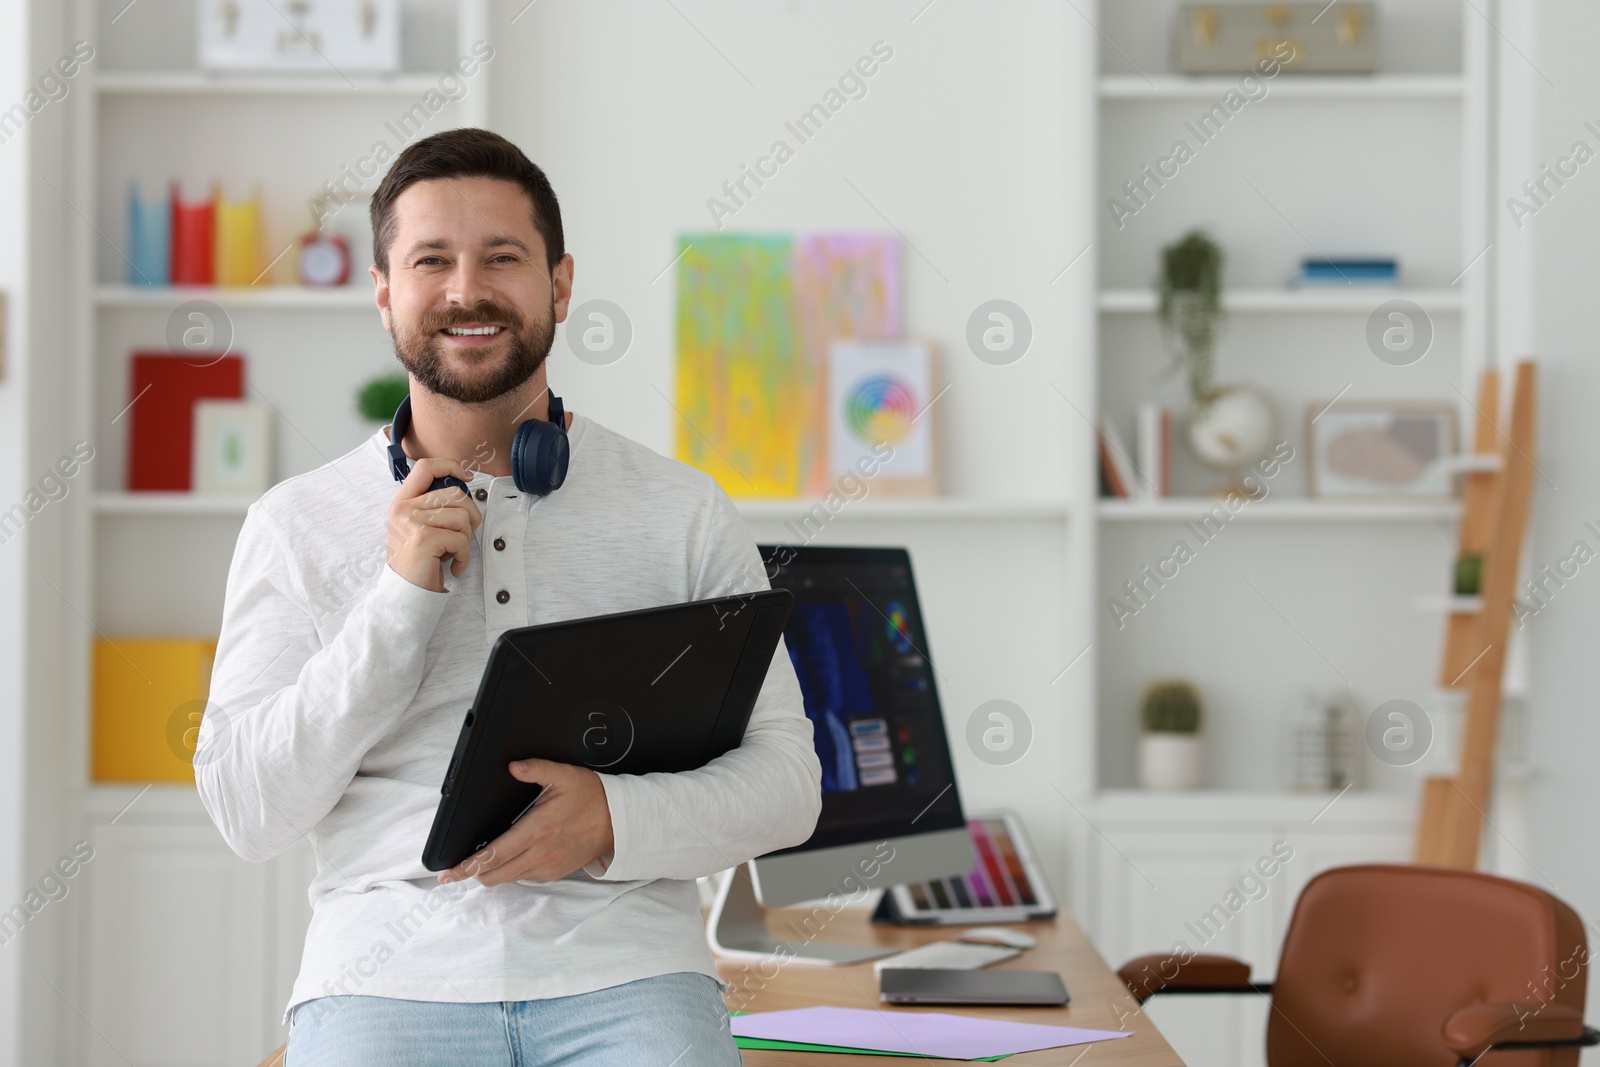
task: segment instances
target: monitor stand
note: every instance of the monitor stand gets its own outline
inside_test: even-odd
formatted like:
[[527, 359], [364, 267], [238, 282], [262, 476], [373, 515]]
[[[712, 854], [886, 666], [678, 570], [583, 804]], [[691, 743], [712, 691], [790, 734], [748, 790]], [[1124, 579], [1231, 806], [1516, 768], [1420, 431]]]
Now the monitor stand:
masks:
[[[732, 870], [717, 892], [708, 920], [708, 941], [713, 952], [726, 958], [756, 962], [774, 958], [795, 963], [828, 966], [845, 965], [885, 957], [904, 950], [896, 947], [824, 943], [808, 939], [797, 942], [775, 938], [766, 927], [766, 908], [757, 900], [746, 864]], [[822, 917], [833, 915], [826, 909], [820, 909]], [[805, 936], [807, 932], [797, 928], [795, 932]]]

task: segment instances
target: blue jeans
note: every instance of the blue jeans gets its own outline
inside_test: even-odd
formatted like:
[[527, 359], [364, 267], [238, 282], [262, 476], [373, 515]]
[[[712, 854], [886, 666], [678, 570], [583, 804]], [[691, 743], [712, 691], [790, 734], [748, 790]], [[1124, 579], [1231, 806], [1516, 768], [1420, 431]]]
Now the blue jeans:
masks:
[[518, 1002], [450, 1003], [351, 995], [317, 998], [295, 1006], [284, 1067], [462, 1067], [730, 1067], [740, 1064], [740, 1055], [729, 1032], [727, 1011], [717, 984], [705, 974], [683, 972], [658, 976], [575, 996]]

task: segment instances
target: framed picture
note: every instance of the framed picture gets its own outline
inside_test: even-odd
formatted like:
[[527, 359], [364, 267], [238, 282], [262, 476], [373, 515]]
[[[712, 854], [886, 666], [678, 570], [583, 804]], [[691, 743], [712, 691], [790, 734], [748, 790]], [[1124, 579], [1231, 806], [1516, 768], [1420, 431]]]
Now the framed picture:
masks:
[[1314, 403], [1307, 408], [1308, 490], [1310, 497], [1381, 500], [1444, 500], [1454, 496], [1455, 472], [1444, 462], [1457, 452], [1457, 413], [1452, 405], [1398, 402], [1344, 402], [1331, 407]]
[[937, 491], [934, 421], [931, 405], [936, 398], [932, 346], [923, 341], [843, 340], [831, 344], [828, 375], [828, 469], [835, 485], [852, 476], [866, 480], [872, 491], [901, 496], [933, 496]]
[[195, 403], [193, 488], [196, 493], [231, 494], [261, 494], [271, 485], [271, 410], [266, 404], [240, 401], [200, 400]]

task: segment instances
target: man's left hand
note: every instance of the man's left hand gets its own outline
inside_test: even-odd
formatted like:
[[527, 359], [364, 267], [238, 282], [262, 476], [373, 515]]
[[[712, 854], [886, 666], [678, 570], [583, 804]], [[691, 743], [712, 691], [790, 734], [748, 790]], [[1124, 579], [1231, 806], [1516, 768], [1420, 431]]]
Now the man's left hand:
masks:
[[439, 883], [444, 884], [475, 877], [486, 887], [520, 880], [551, 881], [564, 877], [614, 850], [613, 830], [604, 789], [598, 774], [590, 769], [536, 759], [511, 762], [510, 773], [520, 781], [539, 784], [543, 787], [534, 805], [510, 829], [457, 866], [439, 874]]

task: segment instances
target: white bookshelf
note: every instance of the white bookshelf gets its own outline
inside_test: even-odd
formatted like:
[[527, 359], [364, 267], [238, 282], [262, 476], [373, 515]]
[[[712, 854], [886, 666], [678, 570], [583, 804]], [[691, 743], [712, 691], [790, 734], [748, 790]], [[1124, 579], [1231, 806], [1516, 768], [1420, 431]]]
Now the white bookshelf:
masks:
[[[1458, 439], [1471, 427], [1469, 396], [1485, 359], [1489, 271], [1478, 257], [1486, 244], [1488, 34], [1466, 0], [1386, 0], [1378, 8], [1387, 48], [1381, 74], [1355, 76], [1280, 75], [1264, 80], [1269, 94], [1246, 105], [1134, 214], [1115, 226], [1105, 203], [1178, 138], [1194, 141], [1186, 125], [1200, 107], [1237, 87], [1237, 77], [1189, 77], [1170, 69], [1170, 33], [1179, 5], [1166, 0], [1100, 4], [1099, 234], [1093, 251], [1100, 280], [1098, 405], [1130, 441], [1134, 407], [1151, 400], [1174, 411], [1173, 498], [1097, 501], [1102, 597], [1122, 584], [1119, 569], [1169, 550], [1173, 530], [1211, 507], [1205, 496], [1224, 478], [1195, 461], [1182, 437], [1187, 398], [1181, 377], [1161, 377], [1166, 360], [1150, 280], [1159, 270], [1159, 249], [1195, 225], [1208, 231], [1227, 254], [1215, 380], [1251, 384], [1271, 397], [1279, 410], [1278, 435], [1296, 450], [1268, 500], [1248, 505], [1236, 517], [1253, 532], [1211, 552], [1246, 574], [1294, 568], [1299, 545], [1332, 529], [1347, 530], [1344, 545], [1330, 544], [1325, 583], [1352, 581], [1336, 558], [1394, 541], [1394, 552], [1413, 554], [1443, 592], [1456, 504], [1310, 500], [1306, 495], [1306, 409], [1340, 398], [1446, 401], [1458, 410]], [[1133, 774], [1126, 710], [1138, 697], [1131, 680], [1133, 648], [1101, 641], [1101, 788], [1127, 787]], [[1413, 301], [1433, 320], [1434, 347], [1415, 367], [1391, 368], [1366, 350], [1363, 321], [1383, 302], [1398, 298]], [[1399, 258], [1404, 285], [1290, 287], [1282, 283], [1306, 256], [1389, 254]], [[1383, 146], [1395, 139], [1409, 141], [1432, 169], [1379, 167]], [[1296, 582], [1297, 608], [1312, 612], [1329, 591], [1310, 579]], [[1270, 721], [1271, 670], [1253, 707], [1235, 707], [1231, 714]], [[1253, 609], [1244, 601], [1205, 607], [1212, 626]], [[1393, 654], [1432, 664], [1437, 651], [1422, 636]], [[1218, 680], [1230, 670], [1257, 669], [1241, 663], [1210, 665]], [[1216, 787], [1262, 786], [1223, 778]], [[1178, 602], [1161, 610], [1200, 611]]]
[[[298, 962], [309, 861], [303, 845], [265, 864], [245, 864], [223, 844], [191, 785], [96, 783], [89, 779], [93, 644], [127, 634], [205, 634], [195, 622], [219, 607], [238, 524], [254, 497], [125, 492], [129, 351], [165, 347], [166, 317], [186, 300], [210, 300], [234, 320], [236, 349], [246, 357], [246, 399], [269, 400], [278, 409], [276, 473], [281, 476], [316, 466], [351, 447], [363, 429], [352, 402], [359, 381], [393, 367], [393, 356], [370, 336], [377, 315], [364, 269], [365, 202], [344, 205], [329, 223], [352, 241], [352, 285], [324, 290], [283, 283], [244, 287], [142, 287], [125, 282], [127, 184], [137, 180], [146, 201], [165, 195], [167, 180], [181, 177], [191, 198], [215, 180], [235, 200], [260, 183], [271, 257], [312, 226], [307, 201], [383, 138], [398, 152], [392, 120], [438, 86], [448, 65], [490, 34], [488, 0], [408, 0], [404, 16], [419, 23], [402, 48], [402, 71], [392, 76], [218, 73], [195, 70], [194, 4], [128, 4], [123, 0], [73, 0], [67, 20], [71, 36], [95, 42], [97, 55], [78, 75], [71, 100], [70, 172], [59, 191], [72, 203], [69, 370], [71, 423], [92, 428], [96, 455], [83, 486], [60, 504], [70, 513], [63, 597], [78, 609], [66, 614], [61, 742], [67, 824], [94, 844], [98, 857], [84, 880], [87, 919], [63, 932], [59, 992], [96, 1030], [63, 1008], [59, 1062], [254, 1062], [284, 1038], [278, 1019]], [[486, 63], [415, 134], [487, 122], [494, 63]], [[117, 929], [157, 929], [162, 958], [118, 951]], [[183, 870], [184, 890], [222, 904], [177, 914], [171, 872]], [[286, 254], [271, 279], [292, 275]], [[150, 584], [137, 560], [163, 575]]]
[[[1287, 725], [1303, 691], [1347, 692], [1364, 711], [1397, 696], [1426, 705], [1437, 670], [1443, 611], [1464, 606], [1447, 598], [1459, 503], [1326, 500], [1307, 496], [1307, 414], [1333, 398], [1446, 402], [1458, 411], [1458, 440], [1465, 438], [1490, 315], [1488, 100], [1493, 34], [1469, 0], [1379, 0], [1382, 74], [1344, 77], [1281, 74], [1198, 146], [1188, 124], [1239, 85], [1239, 77], [1189, 77], [1171, 70], [1171, 38], [1178, 0], [1104, 0], [1096, 11], [1100, 47], [1096, 267], [1098, 417], [1111, 418], [1130, 442], [1135, 406], [1152, 401], [1173, 411], [1173, 497], [1095, 502], [1097, 753], [1094, 937], [1113, 963], [1184, 936], [1169, 917], [1203, 913], [1221, 882], [1275, 838], [1286, 837], [1301, 849], [1290, 887], [1328, 863], [1407, 858], [1420, 774], [1369, 761], [1359, 787], [1340, 798], [1289, 792]], [[1215, 381], [1260, 388], [1279, 408], [1277, 436], [1295, 449], [1264, 500], [1247, 504], [1219, 530], [1196, 536], [1191, 525], [1218, 504], [1208, 494], [1227, 478], [1198, 464], [1183, 437], [1188, 388], [1181, 377], [1162, 377], [1167, 358], [1156, 313], [1160, 249], [1194, 226], [1208, 231], [1227, 255]], [[1145, 683], [1165, 675], [1191, 678], [1207, 701], [1205, 790], [1155, 795], [1136, 789], [1137, 701]], [[1157, 1020], [1187, 1063], [1258, 1066], [1263, 1018], [1248, 1004]], [[1366, 347], [1366, 319], [1391, 298], [1412, 301], [1433, 321], [1433, 348], [1410, 368], [1384, 364]], [[1302, 258], [1387, 255], [1399, 259], [1401, 285], [1289, 287]], [[1118, 221], [1105, 205], [1180, 139], [1195, 153]], [[1286, 915], [1262, 910], [1228, 948], [1270, 975]], [[1131, 616], [1107, 610], [1114, 598], [1138, 608]], [[1194, 553], [1174, 563], [1179, 539]]]

